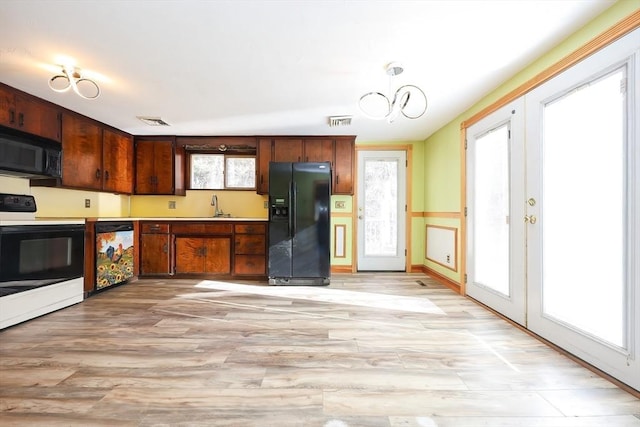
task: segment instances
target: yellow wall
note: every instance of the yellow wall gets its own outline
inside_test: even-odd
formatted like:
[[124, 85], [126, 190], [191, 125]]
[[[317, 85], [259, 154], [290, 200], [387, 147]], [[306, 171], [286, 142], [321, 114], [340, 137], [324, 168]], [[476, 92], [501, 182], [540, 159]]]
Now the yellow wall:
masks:
[[[268, 211], [264, 204], [269, 200], [267, 196], [260, 195], [252, 191], [234, 191], [226, 190], [222, 191], [198, 190], [188, 190], [185, 196], [131, 196], [131, 217], [213, 217], [214, 208], [211, 204], [212, 195], [217, 195], [219, 207], [225, 214], [229, 213], [233, 217], [268, 218]], [[175, 202], [175, 209], [169, 209], [169, 202]]]
[[[0, 192], [20, 194], [29, 194], [35, 196], [37, 208], [36, 217], [43, 218], [78, 218], [101, 217], [124, 217], [129, 216], [129, 197], [107, 193], [42, 187], [29, 187], [29, 179], [0, 176]], [[85, 208], [85, 202], [88, 198], [90, 204], [90, 208]]]
[[[429, 217], [426, 223], [461, 228], [463, 218], [460, 200], [462, 192], [461, 174], [460, 129], [462, 122], [493, 103], [582, 46], [623, 19], [639, 9], [637, 0], [620, 0], [592, 21], [496, 89], [427, 139], [424, 154], [424, 167], [426, 171], [424, 184], [425, 212], [434, 213], [435, 217]], [[461, 284], [461, 271], [454, 272], [424, 258], [422, 259], [425, 266]], [[458, 218], [438, 217], [438, 212], [458, 212]], [[463, 237], [459, 231], [458, 236], [458, 260], [460, 260], [460, 250]]]

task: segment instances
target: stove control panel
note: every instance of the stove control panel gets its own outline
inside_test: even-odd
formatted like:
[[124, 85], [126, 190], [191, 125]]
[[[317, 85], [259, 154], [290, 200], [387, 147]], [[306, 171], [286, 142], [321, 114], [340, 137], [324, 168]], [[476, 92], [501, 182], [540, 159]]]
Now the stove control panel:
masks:
[[14, 194], [0, 193], [0, 212], [36, 212], [37, 209], [35, 199], [32, 195], [22, 195]]

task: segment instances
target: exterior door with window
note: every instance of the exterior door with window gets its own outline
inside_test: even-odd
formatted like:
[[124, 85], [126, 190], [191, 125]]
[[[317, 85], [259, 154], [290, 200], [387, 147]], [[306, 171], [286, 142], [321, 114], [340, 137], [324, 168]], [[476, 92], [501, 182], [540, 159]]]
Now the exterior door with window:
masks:
[[[639, 29], [561, 73], [525, 95], [519, 105], [508, 106], [467, 129], [468, 148], [467, 153], [467, 293], [530, 330], [635, 388], [640, 389], [640, 233], [640, 90], [640, 70]], [[516, 116], [523, 106], [526, 111], [523, 125]]]
[[640, 95], [636, 85], [640, 83], [639, 29], [630, 35], [568, 70], [527, 95], [527, 204], [528, 288], [528, 327], [533, 331], [640, 390], [640, 222], [640, 138], [637, 126], [640, 122]]
[[524, 140], [524, 102], [520, 100], [505, 106], [467, 129], [467, 294], [502, 313], [519, 324], [526, 325], [525, 299], [526, 291], [525, 266], [524, 187]]
[[406, 151], [377, 151], [359, 150], [358, 155], [357, 222], [357, 271], [406, 271]]

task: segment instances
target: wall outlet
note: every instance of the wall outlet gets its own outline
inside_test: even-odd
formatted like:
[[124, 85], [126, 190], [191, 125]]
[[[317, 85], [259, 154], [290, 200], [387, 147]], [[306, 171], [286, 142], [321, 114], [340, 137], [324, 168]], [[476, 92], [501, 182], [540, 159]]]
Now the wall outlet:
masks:
[[267, 209], [268, 207], [268, 201], [264, 201], [264, 208]]
[[85, 208], [90, 208], [91, 204], [91, 200], [89, 199], [85, 199]]
[[176, 209], [176, 201], [169, 201], [168, 204], [168, 209]]
[[335, 208], [338, 209], [345, 209], [345, 201], [336, 201], [335, 204]]

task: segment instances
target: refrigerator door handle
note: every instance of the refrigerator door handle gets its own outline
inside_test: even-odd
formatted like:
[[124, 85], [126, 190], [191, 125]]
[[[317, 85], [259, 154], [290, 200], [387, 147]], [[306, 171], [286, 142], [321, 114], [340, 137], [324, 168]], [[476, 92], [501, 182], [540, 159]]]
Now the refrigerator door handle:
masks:
[[289, 181], [288, 190], [288, 198], [289, 208], [287, 213], [288, 215], [287, 237], [290, 238], [288, 239], [292, 238], [293, 223], [293, 210], [292, 203], [293, 205], [292, 196], [292, 189], [293, 185], [292, 181]]
[[291, 238], [295, 237], [297, 230], [297, 223], [296, 219], [297, 213], [296, 208], [297, 210], [297, 185], [294, 180], [290, 185], [290, 194], [291, 192], [290, 201], [289, 217], [290, 223], [290, 236]]

